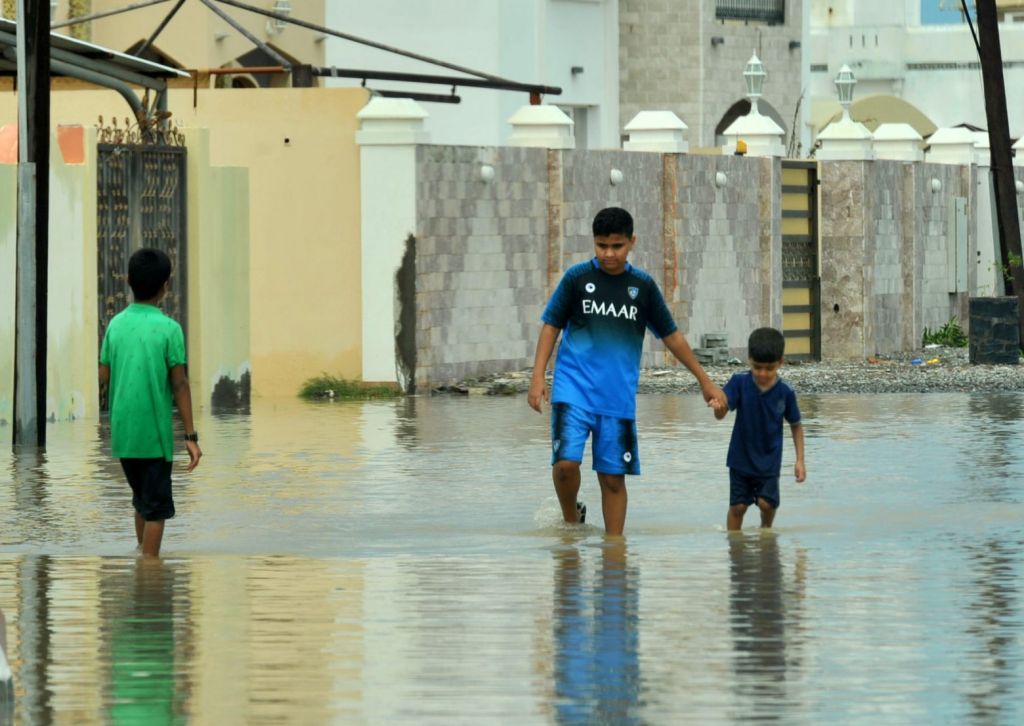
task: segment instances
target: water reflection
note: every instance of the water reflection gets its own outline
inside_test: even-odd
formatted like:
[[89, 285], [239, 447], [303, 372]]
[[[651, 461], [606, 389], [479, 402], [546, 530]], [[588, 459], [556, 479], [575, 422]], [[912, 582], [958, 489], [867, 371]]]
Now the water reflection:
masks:
[[101, 597], [107, 611], [102, 615], [107, 628], [105, 661], [109, 663], [109, 721], [115, 724], [144, 724], [158, 726], [185, 722], [184, 705], [188, 691], [188, 679], [176, 668], [175, 593], [188, 583], [178, 580], [177, 569], [156, 558], [138, 558], [126, 573], [121, 567], [105, 567], [101, 574]]
[[628, 563], [625, 539], [609, 536], [600, 547], [601, 557], [593, 580], [585, 569], [578, 545], [568, 542], [554, 550], [555, 566], [554, 581], [555, 713], [558, 723], [607, 723], [628, 724], [641, 722], [638, 712], [641, 682], [638, 654], [638, 598], [636, 574]]
[[772, 531], [759, 531], [752, 534], [730, 533], [728, 537], [730, 561], [730, 624], [733, 640], [733, 668], [736, 675], [739, 708], [746, 712], [744, 718], [779, 720], [779, 706], [787, 700], [787, 682], [791, 672], [800, 671], [799, 638], [786, 630], [799, 629], [800, 602], [803, 598], [805, 562], [803, 552], [799, 550], [793, 589], [787, 586], [780, 556], [778, 534]]
[[7, 724], [13, 719], [14, 703], [14, 691], [13, 674], [7, 658], [7, 634], [6, 619], [2, 608], [0, 608], [0, 724]]
[[1021, 671], [1024, 665], [1019, 646], [1022, 628], [1018, 572], [1023, 541], [1010, 542], [1000, 539], [992, 539], [967, 548], [973, 587], [966, 603], [967, 631], [973, 643], [968, 652], [965, 685], [970, 713], [975, 723], [1011, 723], [1013, 714], [1008, 712], [1014, 686], [1020, 682]]

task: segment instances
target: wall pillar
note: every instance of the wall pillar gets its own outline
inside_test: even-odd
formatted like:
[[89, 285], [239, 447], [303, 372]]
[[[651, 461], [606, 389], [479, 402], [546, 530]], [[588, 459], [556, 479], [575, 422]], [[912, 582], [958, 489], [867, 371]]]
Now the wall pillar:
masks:
[[360, 147], [361, 209], [362, 331], [362, 380], [376, 382], [399, 382], [396, 358], [396, 336], [399, 310], [396, 305], [396, 272], [401, 265], [407, 239], [416, 234], [416, 145], [428, 141], [422, 124], [429, 114], [413, 100], [375, 97], [356, 115], [361, 124], [355, 138]]

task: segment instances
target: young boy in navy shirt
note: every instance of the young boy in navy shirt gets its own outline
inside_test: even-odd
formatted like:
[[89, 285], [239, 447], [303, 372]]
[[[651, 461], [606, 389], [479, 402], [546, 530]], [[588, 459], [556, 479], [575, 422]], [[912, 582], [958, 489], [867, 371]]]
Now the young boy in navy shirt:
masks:
[[[580, 467], [587, 438], [592, 435], [593, 466], [601, 488], [605, 533], [622, 535], [627, 507], [626, 474], [639, 475], [635, 404], [643, 340], [648, 327], [698, 380], [705, 400], [726, 406], [723, 391], [708, 378], [676, 324], [654, 279], [626, 261], [636, 241], [632, 217], [625, 209], [611, 207], [601, 210], [593, 220], [595, 256], [568, 269], [545, 308], [528, 397], [529, 406], [542, 413], [543, 400], [552, 403], [552, 477], [565, 522], [584, 522], [586, 508], [576, 500], [580, 484]], [[562, 339], [557, 358], [552, 391], [547, 388], [545, 371], [560, 334]]]
[[780, 503], [779, 484], [783, 443], [782, 426], [783, 418], [790, 424], [796, 455], [794, 470], [796, 482], [803, 482], [806, 476], [803, 429], [795, 392], [777, 376], [784, 358], [785, 339], [782, 333], [774, 328], [759, 328], [751, 333], [748, 342], [749, 371], [733, 375], [724, 388], [728, 403], [711, 401], [716, 418], [720, 420], [731, 410], [737, 411], [727, 457], [727, 464], [730, 474], [730, 505], [727, 515], [727, 530], [741, 530], [744, 515], [750, 505], [756, 503], [761, 512], [761, 527], [770, 528]]

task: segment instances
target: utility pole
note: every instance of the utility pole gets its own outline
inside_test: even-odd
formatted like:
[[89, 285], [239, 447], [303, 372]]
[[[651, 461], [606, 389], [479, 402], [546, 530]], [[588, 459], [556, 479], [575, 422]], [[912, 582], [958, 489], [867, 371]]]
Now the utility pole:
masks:
[[991, 156], [991, 168], [995, 198], [1001, 260], [1004, 269], [1010, 276], [1007, 293], [1018, 297], [1020, 339], [1024, 342], [1024, 268], [1022, 264], [1022, 240], [1017, 207], [1001, 49], [995, 0], [976, 0], [978, 35], [977, 41], [982, 73]]
[[47, 341], [49, 152], [50, 102], [50, 54], [49, 3], [45, 0], [17, 0], [17, 62], [19, 145], [18, 188], [19, 193], [16, 273], [15, 366], [15, 424], [13, 428], [13, 445], [45, 448]]

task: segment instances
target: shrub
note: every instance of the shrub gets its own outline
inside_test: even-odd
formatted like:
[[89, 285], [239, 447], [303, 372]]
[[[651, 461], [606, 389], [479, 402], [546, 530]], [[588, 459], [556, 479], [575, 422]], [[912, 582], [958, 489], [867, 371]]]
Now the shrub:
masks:
[[968, 345], [968, 339], [962, 330], [956, 317], [952, 317], [946, 324], [934, 331], [926, 327], [923, 332], [923, 345], [936, 344], [951, 347], [964, 347]]
[[397, 387], [383, 384], [368, 384], [323, 374], [304, 382], [299, 392], [300, 398], [318, 400], [334, 400], [338, 399], [351, 400], [384, 399], [397, 398], [403, 395]]

